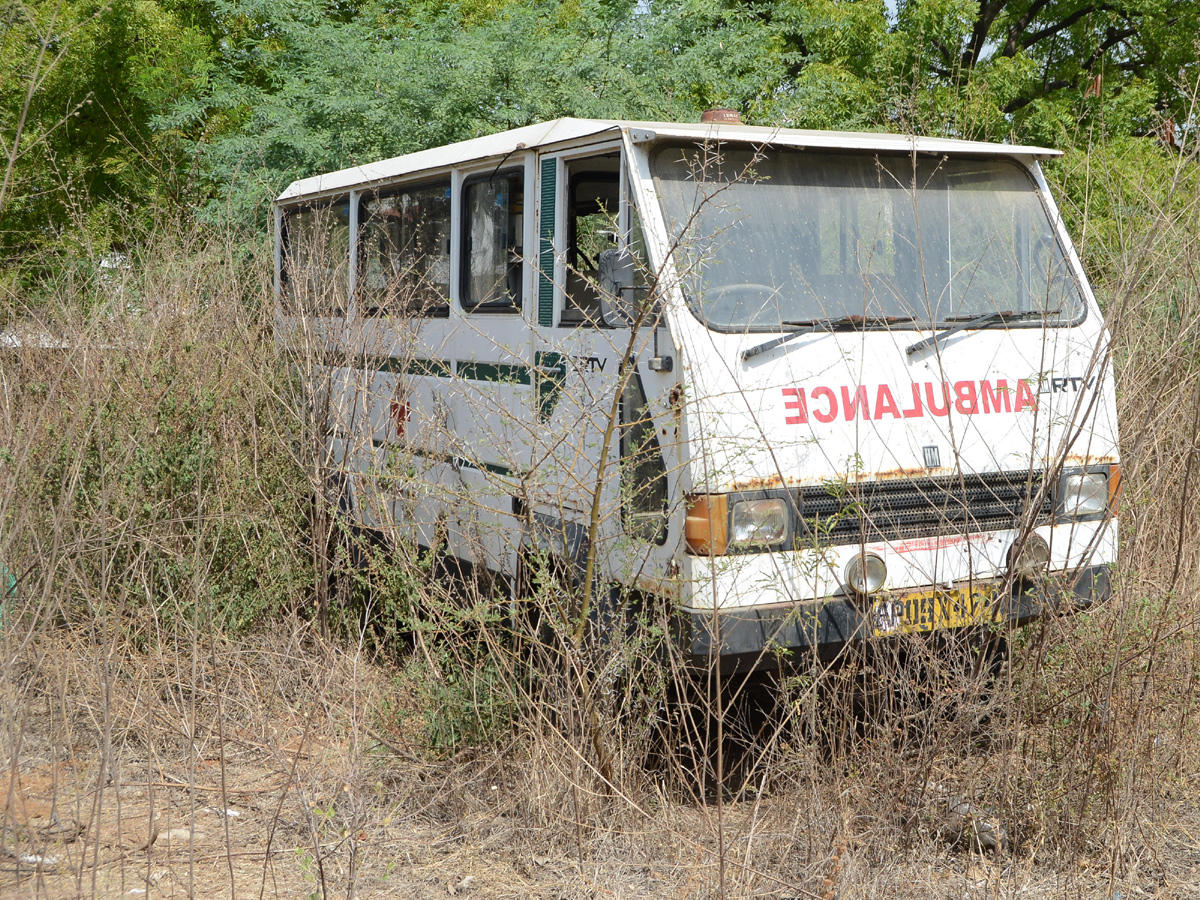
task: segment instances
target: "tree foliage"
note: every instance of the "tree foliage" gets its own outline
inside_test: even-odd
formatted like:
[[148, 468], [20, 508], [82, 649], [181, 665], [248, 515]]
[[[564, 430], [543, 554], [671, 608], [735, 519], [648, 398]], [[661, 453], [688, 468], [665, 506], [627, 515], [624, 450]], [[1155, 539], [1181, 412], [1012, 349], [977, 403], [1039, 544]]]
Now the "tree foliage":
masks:
[[152, 117], [202, 90], [208, 67], [215, 62], [209, 36], [188, 24], [177, 8], [150, 0], [113, 0], [109, 3], [63, 0], [17, 0], [0, 8], [4, 24], [0, 62], [0, 147], [9, 172], [9, 189], [0, 200], [0, 227], [8, 260], [60, 239], [67, 224], [89, 223], [94, 237], [120, 239], [116, 213], [123, 209], [147, 209], [179, 199], [178, 193], [188, 180], [190, 164], [177, 132], [151, 126]]
[[0, 238], [10, 266], [33, 248], [89, 238], [89, 256], [119, 240], [130, 225], [151, 217], [194, 213], [248, 215], [292, 178], [564, 115], [693, 120], [708, 106], [735, 106], [753, 123], [810, 128], [878, 129], [1084, 147], [1099, 136], [1170, 134], [1180, 141], [1195, 126], [1188, 102], [1200, 73], [1195, 42], [1200, 0], [900, 0], [892, 7], [879, 0], [290, 0], [12, 0], [0, 9], [4, 27], [0, 74], [0, 139], [10, 174], [0, 202]]

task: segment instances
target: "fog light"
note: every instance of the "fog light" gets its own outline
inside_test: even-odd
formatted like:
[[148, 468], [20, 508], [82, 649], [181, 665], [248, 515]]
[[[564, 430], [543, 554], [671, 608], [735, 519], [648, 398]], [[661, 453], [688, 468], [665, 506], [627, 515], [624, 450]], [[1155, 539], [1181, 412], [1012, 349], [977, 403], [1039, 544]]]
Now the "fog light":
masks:
[[1009, 571], [1018, 578], [1031, 578], [1046, 572], [1050, 559], [1050, 549], [1046, 541], [1035, 533], [1030, 533], [1021, 546], [1015, 543], [1009, 548]]
[[845, 568], [844, 576], [846, 585], [855, 592], [862, 595], [874, 593], [882, 587], [886, 579], [886, 566], [882, 558], [873, 553], [863, 553], [852, 558]]

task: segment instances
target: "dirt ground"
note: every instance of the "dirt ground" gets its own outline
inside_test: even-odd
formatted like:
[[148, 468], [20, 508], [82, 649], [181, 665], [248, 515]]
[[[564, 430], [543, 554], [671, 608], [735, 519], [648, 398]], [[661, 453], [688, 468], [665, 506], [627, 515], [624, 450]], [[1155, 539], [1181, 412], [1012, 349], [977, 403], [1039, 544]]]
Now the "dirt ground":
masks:
[[[333, 808], [344, 798], [307, 796], [303, 786], [313, 754], [299, 751], [294, 773], [254, 747], [229, 747], [225, 759], [205, 759], [194, 772], [170, 773], [125, 764], [122, 781], [96, 789], [96, 765], [30, 761], [8, 774], [8, 825], [0, 883], [3, 898], [146, 897], [344, 897], [615, 898], [712, 896], [717, 888], [715, 846], [701, 837], [711, 830], [712, 809], [684, 807], [670, 811], [676, 835], [628, 833], [586, 836], [582, 861], [575, 849], [542, 847], [541, 836], [499, 808], [451, 818], [412, 803], [399, 783], [382, 788], [356, 816], [344, 817]], [[1028, 855], [996, 859], [963, 850], [896, 849], [880, 858], [848, 848], [837, 863], [826, 860], [799, 884], [740, 867], [749, 843], [780, 843], [779, 853], [804, 853], [793, 835], [773, 833], [769, 824], [787, 810], [787, 799], [739, 803], [725, 810], [736, 896], [821, 897], [831, 872], [835, 897], [958, 898], [1027, 897], [1200, 898], [1200, 820], [1193, 804], [1178, 803], [1162, 810], [1162, 821], [1139, 823], [1147, 842], [1145, 851], [1118, 875], [1110, 858], [1080, 859], [1065, 870]], [[391, 773], [402, 781], [405, 766]]]
[[421, 751], [417, 726], [395, 707], [404, 693], [395, 672], [346, 653], [279, 666], [280, 651], [233, 649], [216, 665], [129, 653], [119, 662], [79, 643], [61, 642], [7, 683], [8, 718], [0, 841], [0, 898], [375, 898], [685, 898], [714, 897], [848, 898], [1164, 898], [1200, 898], [1200, 813], [1194, 776], [1163, 785], [1154, 799], [1127, 807], [1138, 812], [1094, 835], [1068, 858], [1031, 839], [994, 856], [938, 838], [947, 780], [985, 760], [959, 759], [953, 771], [933, 772], [923, 807], [897, 817], [894, 797], [872, 797], [870, 779], [816, 777], [721, 805], [684, 801], [661, 791], [637, 797], [589, 795], [569, 770], [571, 753], [463, 752], [447, 760]]

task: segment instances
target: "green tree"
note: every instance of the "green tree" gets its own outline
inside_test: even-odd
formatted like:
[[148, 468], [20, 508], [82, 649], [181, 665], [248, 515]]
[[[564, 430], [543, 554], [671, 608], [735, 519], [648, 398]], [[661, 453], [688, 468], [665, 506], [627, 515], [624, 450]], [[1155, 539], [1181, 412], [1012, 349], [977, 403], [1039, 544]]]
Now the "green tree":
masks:
[[797, 127], [902, 130], [962, 137], [1084, 147], [1096, 135], [1152, 135], [1170, 120], [1181, 135], [1194, 125], [1186, 101], [1198, 75], [1194, 27], [1200, 19], [1200, 0], [903, 0], [891, 10], [880, 0], [291, 0], [112, 0], [18, 0], [6, 7], [0, 75], [0, 136], [9, 164], [0, 202], [0, 245], [10, 265], [42, 246], [81, 243], [78, 255], [93, 258], [141, 220], [198, 209], [244, 220], [291, 179], [564, 115], [694, 120], [706, 106], [736, 106], [751, 123]]
[[151, 128], [151, 119], [164, 109], [203, 93], [212, 47], [209, 34], [185, 21], [184, 11], [148, 0], [117, 0], [104, 4], [90, 0], [17, 0], [0, 10], [4, 20], [0, 61], [0, 150], [4, 155], [5, 173], [0, 191], [0, 243], [9, 289], [15, 291], [23, 266], [40, 248], [72, 246], [76, 254], [94, 259], [121, 240], [128, 218], [159, 216], [190, 202], [185, 189], [191, 164], [183, 133], [169, 128]]

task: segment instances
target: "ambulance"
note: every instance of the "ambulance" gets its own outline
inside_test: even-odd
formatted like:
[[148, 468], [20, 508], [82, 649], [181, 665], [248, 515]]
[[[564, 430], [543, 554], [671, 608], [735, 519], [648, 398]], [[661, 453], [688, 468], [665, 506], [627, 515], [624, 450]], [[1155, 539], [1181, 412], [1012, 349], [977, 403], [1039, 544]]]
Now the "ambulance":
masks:
[[1056, 150], [895, 134], [806, 131], [744, 125], [734, 112], [714, 111], [697, 124], [564, 118], [296, 181], [274, 203], [279, 335], [310, 359], [314, 406], [325, 411], [323, 441], [345, 514], [404, 554], [426, 550], [505, 587], [513, 610], [520, 609], [535, 569], [554, 572], [570, 601], [561, 613], [594, 636], [625, 630], [631, 611], [658, 611], [689, 661], [730, 671], [770, 670], [813, 653], [827, 660], [860, 643], [999, 628], [1101, 602], [1117, 553], [1118, 437], [1108, 332], [1042, 169]]

